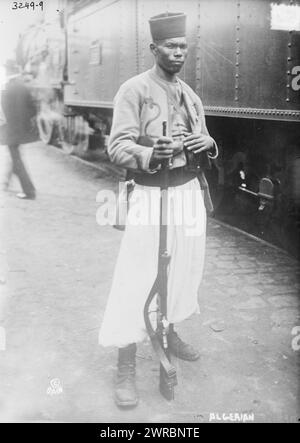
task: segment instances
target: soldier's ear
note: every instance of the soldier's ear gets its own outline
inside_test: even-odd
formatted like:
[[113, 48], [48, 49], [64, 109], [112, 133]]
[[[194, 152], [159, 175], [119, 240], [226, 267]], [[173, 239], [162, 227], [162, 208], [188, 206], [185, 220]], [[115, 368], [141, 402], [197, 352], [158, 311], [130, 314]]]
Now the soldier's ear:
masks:
[[153, 42], [151, 43], [150, 44], [150, 49], [153, 55], [156, 56], [157, 54], [157, 45]]

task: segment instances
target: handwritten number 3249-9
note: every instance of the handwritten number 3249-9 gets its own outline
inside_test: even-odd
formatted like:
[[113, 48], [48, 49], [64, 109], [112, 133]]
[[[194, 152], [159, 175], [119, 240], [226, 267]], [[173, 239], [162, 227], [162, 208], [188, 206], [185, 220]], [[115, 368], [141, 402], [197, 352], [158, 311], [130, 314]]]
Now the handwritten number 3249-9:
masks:
[[38, 3], [32, 2], [28, 2], [22, 3], [24, 2], [13, 2], [13, 4], [12, 9], [14, 10], [18, 9], [22, 9], [26, 8], [27, 9], [32, 8], [33, 10], [37, 7], [40, 7], [42, 11], [43, 9], [44, 3], [45, 2], [41, 1]]

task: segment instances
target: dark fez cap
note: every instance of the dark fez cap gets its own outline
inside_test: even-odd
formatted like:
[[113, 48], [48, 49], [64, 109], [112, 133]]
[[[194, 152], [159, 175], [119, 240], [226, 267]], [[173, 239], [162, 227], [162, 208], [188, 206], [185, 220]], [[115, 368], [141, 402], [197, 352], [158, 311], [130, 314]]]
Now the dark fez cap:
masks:
[[150, 18], [149, 22], [150, 26], [151, 35], [153, 40], [162, 40], [170, 38], [180, 37], [184, 37], [186, 34], [186, 15], [183, 13], [173, 13], [165, 12], [167, 13], [160, 14]]

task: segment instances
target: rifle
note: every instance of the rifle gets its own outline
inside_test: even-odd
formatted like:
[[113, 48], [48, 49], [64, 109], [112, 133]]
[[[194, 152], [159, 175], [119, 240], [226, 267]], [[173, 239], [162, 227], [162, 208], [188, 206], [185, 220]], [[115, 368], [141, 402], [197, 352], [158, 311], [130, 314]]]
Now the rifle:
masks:
[[[158, 270], [157, 275], [144, 307], [144, 317], [146, 328], [152, 343], [152, 345], [160, 361], [160, 379], [159, 386], [161, 394], [169, 401], [174, 399], [174, 388], [177, 384], [176, 369], [171, 363], [170, 354], [168, 347], [167, 336], [169, 324], [167, 320], [168, 273], [168, 268], [170, 260], [170, 256], [167, 250], [167, 225], [168, 203], [168, 168], [171, 162], [164, 162], [162, 165], [162, 183], [160, 189], [160, 221]], [[157, 319], [156, 330], [154, 330], [149, 317], [149, 311], [150, 305], [156, 294], [157, 296], [157, 304], [156, 317]], [[163, 135], [166, 136], [166, 123], [164, 120], [163, 125]]]

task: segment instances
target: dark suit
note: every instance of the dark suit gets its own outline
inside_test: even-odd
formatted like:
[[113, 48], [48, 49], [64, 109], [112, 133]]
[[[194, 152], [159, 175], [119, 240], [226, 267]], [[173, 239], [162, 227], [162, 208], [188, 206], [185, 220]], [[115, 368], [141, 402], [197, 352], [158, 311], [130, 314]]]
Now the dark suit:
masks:
[[19, 150], [19, 145], [30, 141], [31, 123], [31, 119], [35, 116], [37, 111], [35, 103], [28, 87], [19, 79], [15, 79], [9, 81], [1, 96], [1, 101], [2, 109], [6, 119], [6, 123], [4, 141], [8, 146], [11, 154], [13, 165], [13, 173], [18, 176], [22, 187], [25, 194], [30, 197], [35, 197], [35, 189], [22, 160]]

